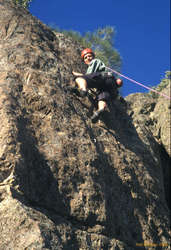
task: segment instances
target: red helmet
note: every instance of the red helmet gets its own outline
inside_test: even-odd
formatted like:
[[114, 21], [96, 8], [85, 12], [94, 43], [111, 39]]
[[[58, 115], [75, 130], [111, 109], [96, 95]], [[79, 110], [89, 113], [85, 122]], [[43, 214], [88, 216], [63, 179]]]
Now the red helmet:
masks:
[[91, 50], [93, 49], [87, 48], [85, 49], [81, 52], [81, 58], [84, 59], [84, 56], [89, 53], [93, 54], [94, 57], [94, 52]]

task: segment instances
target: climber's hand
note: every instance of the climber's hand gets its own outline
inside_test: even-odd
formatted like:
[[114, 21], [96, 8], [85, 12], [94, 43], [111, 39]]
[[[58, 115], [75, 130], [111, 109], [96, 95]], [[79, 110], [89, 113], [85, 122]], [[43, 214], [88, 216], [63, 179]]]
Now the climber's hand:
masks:
[[121, 79], [117, 79], [116, 82], [119, 88], [120, 87], [123, 85], [123, 81]]

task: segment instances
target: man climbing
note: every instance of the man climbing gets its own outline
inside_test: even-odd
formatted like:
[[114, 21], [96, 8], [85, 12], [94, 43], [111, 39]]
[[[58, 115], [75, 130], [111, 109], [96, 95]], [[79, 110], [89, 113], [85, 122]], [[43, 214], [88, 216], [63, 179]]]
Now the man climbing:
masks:
[[81, 52], [81, 56], [84, 63], [88, 66], [86, 74], [79, 73], [73, 71], [72, 73], [75, 77], [75, 81], [79, 89], [80, 96], [85, 97], [87, 94], [87, 89], [96, 89], [97, 91], [97, 95], [98, 107], [97, 111], [94, 112], [91, 118], [92, 122], [95, 123], [99, 118], [101, 114], [105, 111], [107, 107], [107, 103], [111, 100], [114, 89], [116, 90], [117, 88], [122, 86], [122, 80], [120, 79], [115, 79], [115, 78], [111, 72], [107, 72], [105, 65], [100, 59], [96, 59], [94, 53], [90, 48], [86, 48]]

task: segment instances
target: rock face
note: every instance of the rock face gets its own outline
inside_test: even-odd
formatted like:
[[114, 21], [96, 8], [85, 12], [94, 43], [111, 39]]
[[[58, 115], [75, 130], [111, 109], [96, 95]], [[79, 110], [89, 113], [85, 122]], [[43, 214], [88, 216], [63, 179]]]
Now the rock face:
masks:
[[[131, 94], [126, 99], [128, 106], [127, 113], [132, 117], [134, 126], [145, 127], [148, 132], [152, 134], [158, 144], [159, 148], [158, 154], [160, 158], [160, 163], [163, 170], [164, 184], [165, 190], [165, 194], [168, 206], [171, 208], [170, 193], [170, 180], [171, 176], [170, 167], [171, 145], [171, 125], [170, 108], [171, 108], [170, 104], [170, 100], [163, 98], [163, 96], [159, 96], [158, 99], [154, 99], [148, 94]], [[170, 83], [162, 92], [167, 96], [170, 91]]]
[[91, 96], [82, 99], [68, 91], [67, 86], [72, 84], [72, 70], [79, 71], [85, 71], [80, 59], [80, 46], [61, 34], [55, 34], [47, 27], [20, 7], [16, 7], [9, 1], [0, 1], [0, 119], [1, 123], [0, 136], [0, 250], [9, 249], [21, 250], [26, 249], [64, 249], [68, 250], [85, 249], [123, 249], [128, 250], [153, 247], [169, 249], [169, 218], [168, 199], [165, 193], [168, 187], [167, 176], [163, 170], [163, 155], [167, 166], [170, 147], [167, 132], [169, 124], [159, 113], [169, 112], [168, 105], [163, 98], [155, 100], [144, 94], [136, 94], [127, 98], [128, 107], [120, 100], [114, 101], [109, 110], [98, 124], [92, 124], [89, 119], [94, 107]]

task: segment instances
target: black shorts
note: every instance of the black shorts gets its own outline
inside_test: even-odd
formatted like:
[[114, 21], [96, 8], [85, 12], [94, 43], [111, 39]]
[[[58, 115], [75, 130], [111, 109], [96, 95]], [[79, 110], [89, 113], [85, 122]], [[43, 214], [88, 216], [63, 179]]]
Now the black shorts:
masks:
[[100, 73], [94, 73], [90, 74], [87, 74], [80, 77], [83, 78], [86, 80], [87, 84], [87, 88], [93, 88], [97, 89], [97, 99], [98, 101], [102, 100], [106, 101], [110, 101], [112, 96], [111, 96], [113, 92], [114, 85], [116, 84], [115, 81], [115, 77], [113, 76], [108, 77], [104, 76]]

